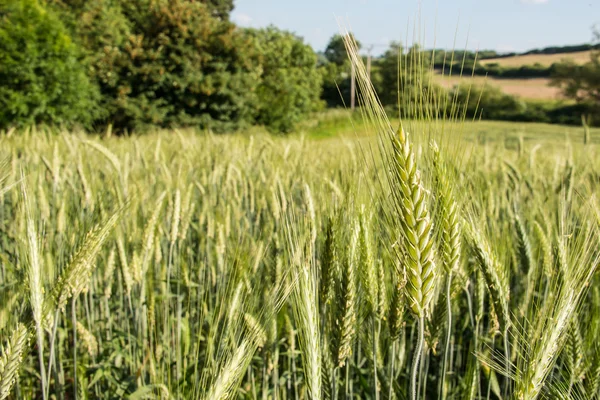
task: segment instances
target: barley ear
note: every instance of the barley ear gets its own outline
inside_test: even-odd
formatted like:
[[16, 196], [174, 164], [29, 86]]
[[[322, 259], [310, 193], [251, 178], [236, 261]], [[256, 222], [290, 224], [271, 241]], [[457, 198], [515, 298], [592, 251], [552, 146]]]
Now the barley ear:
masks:
[[454, 192], [451, 184], [450, 184], [446, 167], [442, 162], [437, 144], [433, 141], [432, 148], [434, 154], [433, 161], [435, 171], [436, 185], [436, 193], [438, 197], [440, 212], [440, 223], [442, 231], [442, 247], [441, 245], [443, 266], [447, 274], [457, 270], [459, 263], [461, 248], [461, 228], [457, 204], [454, 198]]
[[87, 234], [84, 241], [63, 271], [57, 282], [54, 286], [44, 305], [44, 309], [45, 319], [50, 318], [52, 313], [56, 308], [63, 309], [70, 297], [79, 295], [82, 291], [86, 290], [88, 285], [93, 263], [101, 248], [109, 236], [122, 214], [122, 209], [118, 209], [106, 222], [97, 225], [90, 231]]
[[26, 328], [23, 324], [18, 324], [11, 337], [1, 349], [0, 362], [0, 400], [6, 399], [10, 394], [12, 387], [18, 376], [18, 371], [26, 351], [28, 336], [28, 332]]
[[510, 325], [510, 319], [508, 302], [509, 296], [509, 289], [508, 282], [503, 269], [487, 240], [479, 231], [476, 227], [474, 223], [465, 224], [465, 230], [479, 267], [481, 269], [493, 302], [494, 310], [498, 318], [500, 324], [500, 328], [504, 333]]
[[404, 321], [405, 307], [405, 295], [404, 297], [406, 282], [406, 277], [404, 276], [396, 282], [392, 296], [392, 300], [390, 305], [388, 321], [389, 322], [390, 338], [395, 341], [399, 338]]
[[357, 307], [356, 300], [357, 295], [356, 290], [356, 274], [357, 252], [359, 232], [359, 227], [358, 223], [353, 231], [348, 258], [344, 260], [343, 265], [340, 289], [336, 298], [339, 303], [336, 308], [336, 315], [334, 323], [333, 346], [334, 362], [340, 367], [344, 365], [347, 358], [351, 355], [352, 349], [352, 345], [356, 332]]
[[142, 245], [142, 263], [141, 268], [142, 276], [146, 274], [150, 261], [152, 258], [152, 250], [154, 243], [156, 228], [166, 193], [164, 190], [154, 204], [153, 211], [149, 220], [144, 230]]
[[337, 252], [335, 238], [336, 233], [333, 219], [329, 216], [327, 223], [324, 246], [320, 260], [320, 264], [319, 295], [321, 305], [327, 304], [332, 299], [334, 280], [336, 276], [337, 264]]
[[86, 349], [91, 358], [96, 356], [98, 352], [98, 344], [97, 340], [93, 334], [82, 324], [78, 320], [76, 323], [76, 328], [78, 336], [78, 340], [79, 338]]
[[360, 211], [360, 216], [358, 225], [360, 233], [359, 238], [360, 261], [359, 266], [359, 274], [362, 288], [366, 295], [367, 303], [370, 313], [375, 314], [378, 310], [378, 281], [374, 255], [370, 238], [370, 227], [367, 218], [364, 203]]
[[27, 257], [27, 272], [29, 284], [29, 299], [31, 305], [36, 334], [38, 350], [40, 374], [42, 390], [45, 398], [46, 384], [46, 375], [43, 356], [44, 350], [43, 311], [44, 291], [42, 281], [42, 268], [39, 250], [38, 234], [34, 222], [24, 177], [22, 175], [22, 193], [24, 202], [28, 248]]

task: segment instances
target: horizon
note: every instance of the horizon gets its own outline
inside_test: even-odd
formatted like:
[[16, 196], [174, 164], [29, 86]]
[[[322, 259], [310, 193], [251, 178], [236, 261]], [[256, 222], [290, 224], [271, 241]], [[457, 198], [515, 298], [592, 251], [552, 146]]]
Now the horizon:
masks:
[[484, 50], [493, 50], [499, 53], [520, 53], [535, 49], [557, 46], [566, 46], [592, 43], [593, 27], [600, 22], [600, 5], [592, 4], [591, 0], [511, 0], [501, 3], [485, 3], [478, 0], [456, 0], [453, 5], [440, 4], [439, 0], [332, 0], [328, 2], [313, 0], [306, 0], [303, 4], [273, 0], [235, 0], [231, 19], [240, 26], [259, 28], [273, 25], [281, 29], [293, 32], [319, 52], [324, 50], [330, 38], [340, 31], [339, 25], [350, 27], [355, 36], [363, 45], [363, 50], [371, 47], [374, 57], [382, 54], [393, 41], [411, 44], [417, 42], [427, 49]]

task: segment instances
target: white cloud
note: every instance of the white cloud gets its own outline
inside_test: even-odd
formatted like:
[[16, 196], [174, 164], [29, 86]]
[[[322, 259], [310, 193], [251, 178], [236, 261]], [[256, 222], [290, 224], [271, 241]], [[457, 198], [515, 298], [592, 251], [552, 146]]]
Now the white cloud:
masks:
[[544, 4], [548, 2], [550, 0], [521, 0], [522, 3], [529, 4]]
[[241, 13], [236, 13], [233, 17], [234, 21], [240, 24], [241, 25], [248, 25], [254, 20], [249, 15]]

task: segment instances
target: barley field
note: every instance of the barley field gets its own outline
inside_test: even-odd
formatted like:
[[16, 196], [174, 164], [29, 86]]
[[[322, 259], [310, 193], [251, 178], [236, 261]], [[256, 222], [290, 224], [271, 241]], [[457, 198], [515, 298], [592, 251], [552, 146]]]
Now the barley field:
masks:
[[127, 137], [99, 136], [42, 128], [5, 132], [0, 136], [1, 183], [0, 188], [0, 399], [542, 399], [598, 399], [600, 395], [600, 278], [597, 271], [600, 254], [600, 183], [599, 130], [558, 126], [437, 120], [388, 120], [371, 87], [356, 54], [362, 109], [339, 133], [325, 116], [305, 133], [285, 137], [271, 136], [258, 130], [230, 136], [190, 130], [156, 132]]

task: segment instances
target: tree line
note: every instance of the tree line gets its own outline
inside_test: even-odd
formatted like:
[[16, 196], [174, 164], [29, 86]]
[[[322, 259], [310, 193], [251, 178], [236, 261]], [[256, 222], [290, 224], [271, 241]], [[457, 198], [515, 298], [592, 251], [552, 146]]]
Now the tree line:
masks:
[[[323, 53], [317, 53], [297, 35], [272, 26], [260, 29], [237, 27], [230, 18], [234, 0], [0, 0], [0, 128], [37, 124], [72, 126], [79, 125], [89, 130], [112, 129], [119, 132], [142, 130], [153, 127], [195, 126], [216, 131], [231, 131], [258, 124], [278, 132], [290, 132], [303, 119], [326, 107], [343, 107], [349, 105], [351, 86], [350, 69], [341, 35], [334, 35]], [[475, 116], [481, 108], [485, 117], [495, 119], [523, 119], [528, 105], [522, 101], [490, 89], [477, 105], [470, 105], [474, 97], [464, 88], [445, 90], [434, 84], [427, 74], [445, 54], [438, 50], [433, 57], [417, 45], [407, 48], [393, 42], [383, 55], [373, 60], [371, 77], [383, 104], [397, 112], [406, 112], [421, 90], [430, 93], [429, 99], [435, 100], [436, 112], [446, 112], [441, 105], [452, 103], [439, 98], [465, 103], [467, 112]], [[533, 110], [526, 119], [539, 120], [547, 111]], [[581, 96], [582, 90], [565, 84], [565, 92]], [[581, 120], [578, 109], [569, 121], [548, 122], [571, 122]], [[454, 56], [457, 61], [462, 57], [459, 51]], [[405, 94], [399, 103], [398, 92]], [[583, 69], [579, 75], [590, 75]]]
[[263, 124], [277, 131], [288, 131], [303, 116], [321, 107], [320, 99], [322, 78], [317, 67], [317, 54], [295, 34], [270, 27], [263, 29], [239, 29], [228, 18], [233, 6], [233, 0], [99, 0], [91, 2], [83, 0], [0, 0], [0, 127], [31, 124], [79, 124], [92, 129], [110, 125], [116, 130], [139, 130], [148, 127], [200, 126], [218, 131], [239, 129], [250, 124]]

